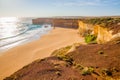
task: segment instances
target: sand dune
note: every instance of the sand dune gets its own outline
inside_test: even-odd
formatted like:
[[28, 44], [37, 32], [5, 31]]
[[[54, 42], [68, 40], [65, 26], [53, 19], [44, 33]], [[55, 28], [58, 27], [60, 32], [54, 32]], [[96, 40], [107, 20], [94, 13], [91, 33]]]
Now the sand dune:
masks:
[[70, 45], [77, 42], [83, 42], [83, 39], [79, 37], [76, 30], [74, 29], [60, 28], [56, 28], [49, 33], [43, 36], [38, 40], [22, 45], [11, 49], [6, 52], [2, 53], [3, 55], [0, 56], [0, 80], [1, 80], [6, 77], [10, 75], [24, 66], [28, 64], [37, 59], [46, 57], [50, 56], [51, 52], [52, 52], [56, 49], [69, 45]]

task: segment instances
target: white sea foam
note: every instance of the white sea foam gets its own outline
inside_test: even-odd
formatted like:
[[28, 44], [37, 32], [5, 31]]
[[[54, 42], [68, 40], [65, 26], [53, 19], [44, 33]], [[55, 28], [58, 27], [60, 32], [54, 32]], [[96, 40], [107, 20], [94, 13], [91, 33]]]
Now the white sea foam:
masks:
[[[0, 52], [5, 51], [11, 48], [22, 44], [27, 43], [40, 38], [41, 36], [47, 33], [52, 29], [51, 25], [48, 25], [48, 23], [46, 28], [46, 24], [44, 25], [33, 25], [29, 23], [26, 23], [23, 21], [18, 20], [16, 21], [12, 19], [11, 18], [12, 22], [11, 23], [9, 18], [9, 22], [8, 24], [8, 20], [5, 19], [5, 21], [0, 21]], [[4, 22], [7, 21], [6, 23]], [[2, 20], [4, 20], [3, 18]]]

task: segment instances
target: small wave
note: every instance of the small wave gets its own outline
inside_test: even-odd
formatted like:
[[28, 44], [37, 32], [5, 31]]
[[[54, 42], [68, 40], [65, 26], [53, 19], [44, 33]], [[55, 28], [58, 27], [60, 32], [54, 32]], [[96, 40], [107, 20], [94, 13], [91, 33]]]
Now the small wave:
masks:
[[23, 27], [25, 28], [21, 28], [17, 29], [19, 30], [19, 34], [18, 32], [15, 36], [15, 34], [12, 36], [6, 37], [2, 37], [0, 40], [1, 41], [6, 39], [13, 38], [17, 36], [21, 35], [28, 31], [29, 28], [27, 27]]
[[0, 52], [3, 50], [14, 47], [21, 44], [33, 41], [34, 40], [41, 38], [39, 37], [45, 34], [51, 30], [53, 28], [50, 26], [46, 28], [45, 29], [44, 25], [29, 25], [27, 29], [25, 31], [18, 35], [7, 38], [2, 39], [1, 41], [0, 48], [1, 46]]
[[27, 39], [29, 38], [25, 38], [17, 40], [16, 40], [12, 42], [1, 45], [0, 46], [1, 47], [3, 47], [11, 44], [16, 43], [23, 40]]

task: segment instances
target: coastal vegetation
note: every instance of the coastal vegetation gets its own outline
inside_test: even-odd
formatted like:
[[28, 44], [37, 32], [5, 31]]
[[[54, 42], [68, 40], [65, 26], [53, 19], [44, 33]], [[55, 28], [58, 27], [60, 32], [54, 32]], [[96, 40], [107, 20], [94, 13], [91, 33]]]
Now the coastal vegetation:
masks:
[[58, 56], [67, 54], [67, 53], [71, 48], [73, 46], [67, 46], [62, 48], [61, 48], [54, 51], [53, 51], [51, 55], [54, 56]]
[[102, 18], [98, 18], [86, 19], [82, 19], [82, 21], [86, 23], [95, 25], [99, 25], [103, 27], [108, 27], [113, 25], [110, 24], [116, 24], [120, 22], [120, 18], [116, 18], [106, 17], [104, 18], [103, 16]]
[[97, 37], [94, 35], [89, 35], [85, 36], [85, 42], [88, 43], [97, 43], [96, 40]]
[[85, 42], [87, 43], [91, 42], [92, 39], [93, 41], [93, 43], [104, 44], [109, 41], [113, 39], [114, 39], [114, 35], [115, 37], [119, 37], [120, 29], [120, 18], [105, 17], [105, 18], [103, 17], [101, 18], [90, 18], [82, 19], [78, 21], [79, 25], [79, 34], [85, 38]]

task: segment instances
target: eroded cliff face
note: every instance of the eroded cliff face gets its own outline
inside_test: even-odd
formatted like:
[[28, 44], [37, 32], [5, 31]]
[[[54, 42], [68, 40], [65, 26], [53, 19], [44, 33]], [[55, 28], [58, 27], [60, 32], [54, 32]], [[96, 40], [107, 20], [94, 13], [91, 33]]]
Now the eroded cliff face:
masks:
[[120, 38], [120, 33], [112, 34], [113, 31], [114, 33], [114, 31], [104, 27], [102, 27], [99, 25], [92, 25], [85, 23], [81, 21], [78, 21], [79, 25], [79, 30], [78, 28], [80, 35], [85, 36], [89, 34], [93, 34], [93, 35], [97, 36], [97, 43], [99, 44], [103, 44], [107, 42], [115, 39], [116, 38]]
[[79, 21], [78, 20], [79, 29], [78, 27], [79, 33], [81, 36], [86, 36], [86, 35], [91, 33], [93, 30], [93, 29], [92, 25], [84, 23], [85, 22]]
[[98, 25], [93, 26], [94, 28], [93, 32], [95, 33], [93, 34], [97, 36], [97, 43], [99, 44], [103, 44], [111, 40], [112, 39], [112, 35], [111, 31], [110, 31], [106, 28], [104, 28]]
[[32, 22], [34, 24], [38, 24], [36, 25], [43, 24], [50, 24], [54, 27], [59, 27], [68, 28], [72, 28], [77, 29], [78, 27], [78, 19], [73, 19], [59, 18], [36, 18], [38, 19], [33, 19]]

